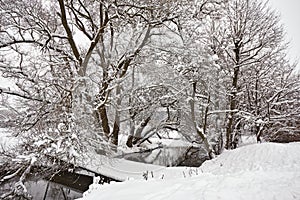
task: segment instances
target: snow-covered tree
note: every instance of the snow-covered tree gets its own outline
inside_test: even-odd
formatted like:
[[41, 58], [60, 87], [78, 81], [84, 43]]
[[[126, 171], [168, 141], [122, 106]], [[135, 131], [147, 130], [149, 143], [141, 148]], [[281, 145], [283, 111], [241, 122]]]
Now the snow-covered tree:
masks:
[[[227, 82], [228, 108], [226, 128], [226, 143], [225, 147], [228, 149], [233, 148], [236, 144], [239, 130], [241, 127], [241, 122], [244, 118], [243, 112], [244, 110], [241, 99], [241, 95], [247, 92], [245, 85], [242, 81], [244, 78], [250, 80], [255, 76], [255, 69], [262, 73], [267, 70], [270, 62], [274, 62], [274, 60], [281, 58], [275, 56], [284, 51], [283, 40], [284, 33], [279, 21], [279, 16], [267, 6], [265, 2], [254, 1], [250, 0], [232, 0], [225, 4], [220, 17], [212, 19], [210, 37], [210, 44], [212, 52], [218, 55], [220, 65], [222, 70], [227, 76]], [[248, 77], [243, 77], [246, 70], [251, 71]]]
[[1, 70], [3, 76], [15, 80], [16, 86], [1, 86], [1, 95], [12, 95], [16, 97], [19, 113], [15, 134], [22, 138], [24, 148], [19, 152], [13, 153], [27, 156], [23, 163], [30, 166], [34, 164], [46, 165], [56, 163], [62, 160], [74, 163], [79, 155], [84, 149], [92, 147], [98, 149], [109, 150], [100, 146], [104, 141], [110, 141], [113, 145], [118, 145], [118, 136], [120, 131], [121, 117], [122, 93], [126, 87], [124, 81], [135, 62], [145, 46], [149, 43], [156, 29], [177, 17], [176, 11], [179, 4], [174, 1], [129, 1], [125, 0], [117, 1], [91, 1], [87, 0], [63, 1], [18, 0], [13, 3], [5, 0], [0, 2], [1, 22], [0, 32]]
[[[283, 42], [284, 33], [277, 14], [269, 8], [266, 3], [253, 0], [163, 0], [117, 0], [99, 1], [87, 0], [15, 0], [13, 4], [8, 0], [1, 0], [0, 5], [0, 71], [2, 76], [14, 81], [14, 85], [0, 86], [0, 94], [6, 102], [15, 102], [10, 105], [2, 105], [15, 111], [15, 134], [21, 138], [22, 147], [11, 154], [6, 154], [11, 170], [19, 173], [18, 168], [25, 163], [21, 182], [22, 186], [26, 174], [35, 165], [55, 168], [57, 163], [68, 161], [67, 165], [76, 163], [76, 159], [86, 150], [106, 152], [119, 145], [119, 135], [128, 134], [127, 146], [140, 145], [153, 137], [161, 138], [161, 133], [174, 131], [182, 136], [185, 141], [202, 145], [210, 158], [221, 152], [223, 145], [223, 135], [227, 136], [225, 148], [230, 149], [236, 147], [239, 134], [247, 126], [257, 137], [259, 141], [262, 136], [271, 140], [283, 133], [298, 133], [299, 125], [299, 77], [293, 73], [293, 68], [286, 56], [286, 46]], [[17, 154], [23, 155], [17, 160], [18, 165], [12, 165]], [[7, 96], [13, 96], [13, 101], [6, 101]]]
[[161, 84], [165, 85], [173, 91], [173, 97], [176, 101], [177, 109], [180, 110], [179, 119], [180, 125], [178, 130], [186, 140], [192, 143], [203, 143], [204, 148], [211, 159], [215, 154], [211, 140], [215, 139], [221, 134], [220, 130], [213, 130], [212, 126], [221, 122], [216, 117], [220, 112], [211, 112], [220, 109], [219, 93], [221, 90], [219, 86], [222, 85], [216, 80], [218, 76], [218, 67], [216, 64], [216, 57], [208, 53], [201, 41], [205, 34], [204, 24], [207, 23], [206, 18], [211, 15], [218, 15], [221, 3], [221, 1], [197, 1], [183, 6], [181, 11], [182, 15], [176, 19], [175, 23], [169, 25], [164, 29], [165, 34], [154, 43], [154, 52], [158, 55], [154, 58], [159, 61], [156, 65], [161, 69], [165, 69], [164, 74], [169, 74], [170, 80], [166, 76], [160, 77], [158, 74], [157, 78]]

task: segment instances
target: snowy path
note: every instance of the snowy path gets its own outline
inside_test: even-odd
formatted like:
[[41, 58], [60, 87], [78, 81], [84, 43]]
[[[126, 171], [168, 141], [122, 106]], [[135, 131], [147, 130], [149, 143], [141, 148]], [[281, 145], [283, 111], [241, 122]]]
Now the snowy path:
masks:
[[89, 170], [120, 181], [125, 181], [130, 179], [133, 180], [143, 180], [144, 178], [143, 174], [148, 173], [148, 178], [167, 178], [182, 177], [186, 174], [187, 177], [191, 173], [195, 174], [197, 172], [192, 172], [197, 168], [183, 167], [175, 168], [149, 164], [142, 163], [126, 160], [125, 159], [111, 158], [97, 154], [90, 156], [85, 157], [87, 158], [82, 159], [80, 166], [84, 166], [84, 168]]
[[122, 159], [111, 158], [104, 156], [99, 155], [95, 154], [97, 155], [90, 156], [84, 159], [83, 158], [82, 164], [78, 164], [89, 170], [120, 181], [125, 181], [129, 179], [143, 179], [143, 174], [147, 171], [149, 171], [158, 172], [162, 170], [167, 167], [148, 164], [145, 164], [126, 160]]
[[[84, 200], [104, 199], [117, 200], [130, 200], [134, 199], [145, 200], [215, 200], [219, 199], [224, 200], [300, 200], [300, 143], [280, 144], [265, 143], [245, 146], [235, 150], [225, 152], [220, 156], [214, 160], [206, 162], [199, 170], [203, 172], [198, 175], [192, 177], [182, 178], [152, 179], [148, 181], [135, 180], [101, 186], [97, 185], [92, 185], [90, 190], [84, 194]], [[169, 168], [168, 170], [182, 172], [182, 168]]]

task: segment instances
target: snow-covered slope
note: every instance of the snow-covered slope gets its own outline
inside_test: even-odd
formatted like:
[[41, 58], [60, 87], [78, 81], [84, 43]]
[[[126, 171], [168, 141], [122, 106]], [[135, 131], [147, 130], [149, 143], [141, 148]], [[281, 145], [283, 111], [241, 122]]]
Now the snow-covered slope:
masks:
[[274, 143], [264, 143], [260, 144], [254, 144], [241, 147], [232, 151], [226, 151], [220, 156], [213, 160], [207, 161], [201, 166], [202, 171], [217, 174], [237, 173], [247, 171], [265, 171], [274, 170], [278, 171], [291, 169], [300, 168], [300, 143], [290, 143], [286, 144]]
[[[217, 158], [207, 162], [199, 168], [199, 174], [192, 177], [168, 179], [152, 179], [147, 181], [135, 180], [107, 185], [101, 185], [93, 184], [90, 189], [84, 195], [83, 200], [107, 199], [114, 200], [130, 200], [134, 199], [145, 200], [200, 200], [204, 199], [209, 200], [215, 200], [219, 199], [224, 200], [289, 200], [300, 199], [300, 143], [281, 144], [267, 143], [262, 144], [248, 145], [232, 151], [227, 151]], [[168, 168], [171, 170], [181, 172], [183, 168]]]

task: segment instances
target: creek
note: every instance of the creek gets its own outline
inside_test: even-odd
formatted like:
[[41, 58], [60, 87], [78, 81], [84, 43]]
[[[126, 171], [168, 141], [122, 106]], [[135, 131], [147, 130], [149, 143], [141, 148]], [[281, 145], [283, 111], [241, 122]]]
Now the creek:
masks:
[[[89, 173], [86, 176], [86, 171], [82, 170], [76, 173], [70, 172], [62, 172], [52, 177], [51, 181], [46, 179], [29, 178], [25, 183], [26, 188], [31, 196], [33, 200], [71, 200], [82, 197], [83, 193], [89, 188], [89, 185], [93, 183], [93, 177], [96, 174]], [[4, 184], [0, 185], [0, 196], [5, 193], [10, 191], [9, 190], [14, 187], [15, 181], [11, 181]], [[110, 181], [114, 181], [113, 179], [97, 174], [97, 176], [100, 176], [100, 183], [109, 183]]]

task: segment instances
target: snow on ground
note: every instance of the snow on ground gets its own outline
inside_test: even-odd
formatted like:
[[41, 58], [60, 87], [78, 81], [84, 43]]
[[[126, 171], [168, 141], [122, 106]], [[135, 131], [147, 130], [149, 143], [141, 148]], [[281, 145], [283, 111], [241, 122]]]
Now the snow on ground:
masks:
[[[184, 167], [176, 168], [167, 167], [160, 165], [137, 162], [124, 159], [109, 157], [100, 154], [96, 154], [93, 150], [90, 150], [85, 153], [83, 157], [78, 157], [76, 161], [77, 165], [82, 167], [90, 171], [95, 172], [114, 179], [120, 181], [125, 181], [129, 179], [133, 179], [138, 180], [144, 179], [145, 175], [150, 178], [170, 178], [188, 176], [192, 174], [196, 174], [198, 170], [197, 168]], [[178, 159], [178, 155], [181, 155], [187, 147], [184, 148], [185, 145], [192, 144], [181, 140], [177, 140], [173, 141], [169, 139], [162, 139], [162, 145], [170, 145], [170, 147], [165, 149], [157, 149], [162, 150], [159, 154], [164, 154], [162, 158], [172, 160], [172, 158]], [[156, 152], [151, 151], [147, 157], [154, 160], [159, 158]], [[148, 145], [147, 148], [153, 148], [157, 147], [157, 145]], [[140, 149], [136, 149], [137, 152]]]
[[[264, 143], [245, 146], [239, 148], [235, 150], [225, 152], [220, 156], [213, 160], [206, 162], [199, 168], [198, 175], [177, 177], [163, 177], [151, 179], [147, 181], [143, 180], [130, 180], [123, 182], [104, 185], [92, 184], [87, 192], [85, 192], [82, 200], [108, 199], [113, 200], [130, 200], [134, 199], [145, 200], [180, 200], [184, 199], [189, 200], [215, 200], [219, 199], [224, 200], [296, 200], [300, 198], [300, 143], [279, 144], [271, 143]], [[164, 168], [161, 173], [169, 171], [177, 172], [182, 174], [184, 168]], [[134, 164], [130, 167], [134, 168]]]
[[248, 145], [237, 149], [233, 151], [226, 151], [220, 156], [216, 159], [204, 162], [201, 167], [201, 171], [216, 174], [239, 173], [245, 171], [253, 171], [286, 170], [300, 169], [300, 143], [290, 143], [286, 144], [274, 143], [264, 143], [258, 144]]
[[15, 136], [14, 138], [13, 136], [12, 136], [10, 131], [6, 128], [0, 128], [0, 152], [4, 150], [5, 150], [13, 149], [13, 145], [14, 147], [18, 142], [18, 141]]
[[123, 159], [113, 158], [108, 157], [98, 154], [90, 156], [85, 157], [82, 161], [77, 161], [79, 166], [83, 166], [90, 171], [96, 172], [119, 181], [136, 180], [141, 180], [145, 179], [145, 174], [149, 178], [159, 179], [162, 178], [169, 178], [189, 176], [193, 174], [198, 174], [198, 168], [182, 167], [177, 167], [175, 168], [162, 166], [131, 161]]
[[[155, 165], [139, 163], [137, 162], [130, 161], [123, 159], [119, 159], [109, 158], [105, 156], [99, 155], [92, 155], [94, 156], [84, 159], [84, 160], [83, 164], [78, 164], [81, 166], [85, 166], [85, 168], [91, 171], [97, 172], [102, 174], [103, 175], [110, 177], [116, 180], [123, 181], [125, 181], [129, 179], [142, 179], [143, 177], [143, 173], [147, 171], [154, 171], [156, 172], [161, 170], [165, 168], [165, 167]], [[98, 164], [100, 160], [101, 164]]]

